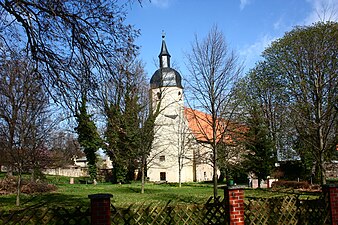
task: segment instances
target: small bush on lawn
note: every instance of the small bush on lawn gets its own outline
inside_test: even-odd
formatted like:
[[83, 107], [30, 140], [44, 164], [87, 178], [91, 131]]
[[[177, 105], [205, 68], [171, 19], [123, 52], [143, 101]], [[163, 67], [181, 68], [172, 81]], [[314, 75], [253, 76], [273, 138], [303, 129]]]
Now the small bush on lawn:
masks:
[[28, 194], [37, 193], [41, 193], [54, 191], [56, 190], [56, 186], [43, 182], [28, 182], [28, 183], [23, 185], [21, 190], [23, 194], [24, 193]]
[[[39, 193], [55, 191], [56, 190], [56, 186], [40, 181], [31, 181], [23, 180], [22, 183], [21, 188], [21, 192], [26, 194]], [[2, 179], [0, 179], [0, 194], [7, 194], [16, 193], [17, 183], [17, 179], [14, 177], [6, 177]]]
[[300, 181], [302, 182], [294, 181], [288, 181], [280, 180], [278, 181], [274, 181], [272, 184], [272, 188], [287, 188], [300, 189], [300, 188], [304, 189], [308, 189], [310, 186], [308, 182], [306, 181]]
[[15, 178], [16, 177], [11, 176], [9, 177], [5, 177], [2, 179], [0, 179], [0, 193], [3, 194], [11, 193], [15, 193], [16, 189], [17, 182]]

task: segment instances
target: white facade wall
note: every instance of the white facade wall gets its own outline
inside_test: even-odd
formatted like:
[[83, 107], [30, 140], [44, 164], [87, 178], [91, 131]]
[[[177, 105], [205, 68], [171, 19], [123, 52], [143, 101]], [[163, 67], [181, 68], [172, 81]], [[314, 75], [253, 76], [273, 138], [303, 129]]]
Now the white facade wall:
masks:
[[54, 168], [44, 169], [43, 172], [44, 174], [51, 175], [65, 176], [70, 177], [79, 177], [88, 176], [88, 170], [85, 168], [73, 167], [69, 167], [71, 168]]
[[[156, 118], [154, 131], [155, 135], [151, 153], [148, 159], [148, 168], [147, 175], [150, 181], [159, 181], [178, 182], [178, 154], [181, 136], [180, 134], [180, 130], [184, 129], [183, 110], [183, 92], [182, 88], [176, 87], [164, 87], [153, 89], [151, 92], [153, 111], [160, 103], [160, 113]], [[186, 174], [185, 168], [182, 173]], [[188, 176], [184, 175], [184, 181], [186, 177]]]
[[195, 152], [201, 152], [210, 151], [210, 150], [197, 142], [189, 129], [188, 124], [184, 115], [183, 94], [183, 89], [178, 87], [164, 87], [151, 90], [151, 95], [153, 104], [152, 106], [155, 111], [157, 104], [161, 104], [160, 113], [156, 119], [155, 134], [151, 153], [148, 159], [148, 166], [147, 175], [150, 181], [159, 182], [179, 182], [179, 164], [178, 162], [179, 154], [184, 152], [183, 167], [181, 173], [181, 182], [206, 181], [212, 179], [212, 174], [213, 170], [211, 166], [203, 161], [202, 165], [199, 160], [195, 160]]

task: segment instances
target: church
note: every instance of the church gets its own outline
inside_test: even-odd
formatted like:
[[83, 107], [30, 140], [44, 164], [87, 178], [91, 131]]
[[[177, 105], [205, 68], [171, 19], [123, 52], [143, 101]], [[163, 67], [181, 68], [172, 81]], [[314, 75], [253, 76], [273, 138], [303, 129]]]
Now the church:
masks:
[[212, 155], [211, 148], [207, 145], [203, 139], [203, 135], [199, 135], [201, 132], [199, 127], [202, 117], [209, 116], [201, 112], [188, 108], [184, 107], [184, 89], [182, 85], [182, 78], [179, 72], [170, 67], [170, 55], [167, 48], [164, 35], [162, 37], [162, 44], [159, 56], [159, 69], [155, 71], [150, 81], [150, 90], [151, 110], [159, 109], [159, 115], [155, 118], [154, 139], [151, 152], [147, 162], [147, 176], [149, 181], [160, 182], [196, 182], [212, 180], [213, 174], [213, 168], [210, 159]]

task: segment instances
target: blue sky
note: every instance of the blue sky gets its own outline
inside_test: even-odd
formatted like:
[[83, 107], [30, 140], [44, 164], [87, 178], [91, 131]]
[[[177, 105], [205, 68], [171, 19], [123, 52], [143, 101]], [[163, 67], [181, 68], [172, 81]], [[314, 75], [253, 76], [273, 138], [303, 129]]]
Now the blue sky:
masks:
[[317, 21], [338, 20], [338, 0], [150, 0], [143, 0], [142, 7], [136, 2], [128, 8], [127, 23], [133, 24], [137, 28], [141, 30], [141, 35], [136, 42], [141, 48], [140, 53], [140, 58], [145, 62], [147, 75], [149, 79], [158, 66], [158, 55], [160, 50], [162, 30], [165, 32], [167, 45], [172, 61], [183, 77], [188, 76], [185, 64], [185, 52], [189, 52], [195, 35], [200, 39], [204, 38], [214, 24], [224, 33], [229, 47], [237, 52], [244, 64], [244, 72], [252, 68], [259, 59], [262, 51], [274, 40], [283, 36], [286, 31], [290, 31], [294, 26], [301, 25], [309, 25]]

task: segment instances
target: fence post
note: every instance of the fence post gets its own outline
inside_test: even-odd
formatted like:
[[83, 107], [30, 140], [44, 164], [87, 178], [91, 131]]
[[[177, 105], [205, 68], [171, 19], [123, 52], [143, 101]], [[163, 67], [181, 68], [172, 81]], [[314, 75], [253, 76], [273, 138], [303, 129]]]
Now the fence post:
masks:
[[110, 225], [111, 223], [111, 219], [110, 202], [110, 198], [114, 196], [110, 194], [93, 194], [88, 196], [91, 202], [91, 224], [94, 225]]
[[322, 189], [324, 194], [327, 195], [328, 195], [329, 207], [331, 219], [331, 224], [333, 225], [337, 225], [338, 223], [338, 184], [326, 184], [328, 185], [323, 185]]
[[229, 215], [228, 217], [229, 225], [244, 225], [244, 189], [240, 187], [232, 186], [226, 186], [228, 187], [224, 187], [224, 197], [226, 201], [228, 209]]

